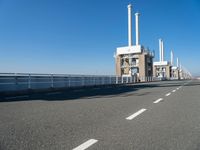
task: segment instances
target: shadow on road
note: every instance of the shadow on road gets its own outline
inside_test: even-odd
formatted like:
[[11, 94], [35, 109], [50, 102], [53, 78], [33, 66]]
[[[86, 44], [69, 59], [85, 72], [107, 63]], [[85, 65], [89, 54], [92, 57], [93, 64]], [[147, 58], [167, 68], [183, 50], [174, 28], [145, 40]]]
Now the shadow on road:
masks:
[[[89, 99], [100, 98], [107, 97], [105, 98], [120, 97], [126, 97], [134, 95], [137, 96], [143, 96], [149, 94], [149, 92], [148, 91], [144, 92], [139, 92], [141, 93], [135, 92], [141, 89], [151, 88], [160, 87], [175, 87], [180, 86], [183, 82], [178, 81], [176, 82], [172, 82], [168, 81], [166, 82], [161, 82], [143, 83], [137, 84], [121, 85], [98, 87], [92, 87], [72, 89], [64, 89], [60, 90], [36, 93], [32, 94], [20, 95], [9, 97], [1, 96], [0, 98], [0, 102], [9, 102], [39, 100], [50, 101], [54, 101], [75, 100], [80, 100]], [[197, 85], [195, 84], [192, 86], [196, 86]], [[198, 86], [200, 83], [197, 84]]]

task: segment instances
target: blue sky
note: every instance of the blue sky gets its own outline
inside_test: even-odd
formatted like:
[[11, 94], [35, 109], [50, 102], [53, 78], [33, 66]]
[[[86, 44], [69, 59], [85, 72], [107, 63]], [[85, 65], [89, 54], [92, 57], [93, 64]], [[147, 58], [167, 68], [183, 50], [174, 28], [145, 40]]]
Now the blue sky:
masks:
[[[200, 62], [200, 1], [198, 0], [0, 0], [0, 72], [20, 72], [43, 73], [56, 73], [79, 74], [115, 74], [115, 67], [113, 55], [117, 47], [123, 46], [127, 46], [127, 4], [132, 3], [134, 12], [141, 12], [140, 21], [141, 44], [156, 52], [156, 56], [154, 60], [158, 60], [158, 40], [160, 37], [164, 40], [165, 50], [165, 59], [170, 61], [170, 50], [174, 50], [175, 57], [179, 57], [183, 66], [184, 66], [194, 75], [200, 75], [200, 69], [198, 65]], [[133, 36], [135, 34], [133, 29]]]

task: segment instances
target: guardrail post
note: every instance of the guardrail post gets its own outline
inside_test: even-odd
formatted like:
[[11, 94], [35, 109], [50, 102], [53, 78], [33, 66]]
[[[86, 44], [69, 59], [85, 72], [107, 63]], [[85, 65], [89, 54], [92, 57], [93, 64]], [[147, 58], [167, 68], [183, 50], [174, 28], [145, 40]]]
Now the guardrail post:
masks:
[[51, 74], [51, 88], [55, 87], [54, 86], [53, 74]]
[[71, 85], [71, 79], [69, 75], [68, 80], [68, 87], [72, 86]]
[[94, 76], [93, 79], [93, 85], [96, 85], [96, 80]]
[[29, 74], [28, 79], [28, 89], [31, 89], [31, 74]]
[[80, 78], [82, 79], [82, 85], [83, 87], [85, 82], [84, 81], [84, 77]]

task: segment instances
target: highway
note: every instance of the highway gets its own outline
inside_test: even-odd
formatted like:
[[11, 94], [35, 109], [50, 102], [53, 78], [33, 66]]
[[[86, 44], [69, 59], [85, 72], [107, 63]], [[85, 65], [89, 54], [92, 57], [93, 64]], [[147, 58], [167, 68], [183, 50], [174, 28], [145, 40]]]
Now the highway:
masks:
[[25, 95], [16, 97], [5, 97], [0, 99], [0, 150], [7, 150], [81, 150], [85, 149], [90, 150], [196, 150], [200, 149], [200, 80], [190, 80], [185, 81], [168, 81], [136, 84], [132, 85], [113, 87], [79, 89], [70, 92], [66, 91], [58, 91], [50, 93], [45, 93], [29, 95]]

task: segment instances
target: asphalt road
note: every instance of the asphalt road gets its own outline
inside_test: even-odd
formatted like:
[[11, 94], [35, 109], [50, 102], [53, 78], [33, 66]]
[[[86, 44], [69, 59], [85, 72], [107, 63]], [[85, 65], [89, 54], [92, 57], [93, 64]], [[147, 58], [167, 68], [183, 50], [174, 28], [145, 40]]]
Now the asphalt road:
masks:
[[194, 80], [192, 81], [170, 81], [160, 82], [114, 87], [96, 88], [71, 91], [65, 91], [21, 96], [17, 97], [9, 97], [1, 98], [0, 103], [0, 150], [54, 150], [84, 150], [82, 149], [95, 150], [200, 150], [200, 80]]

